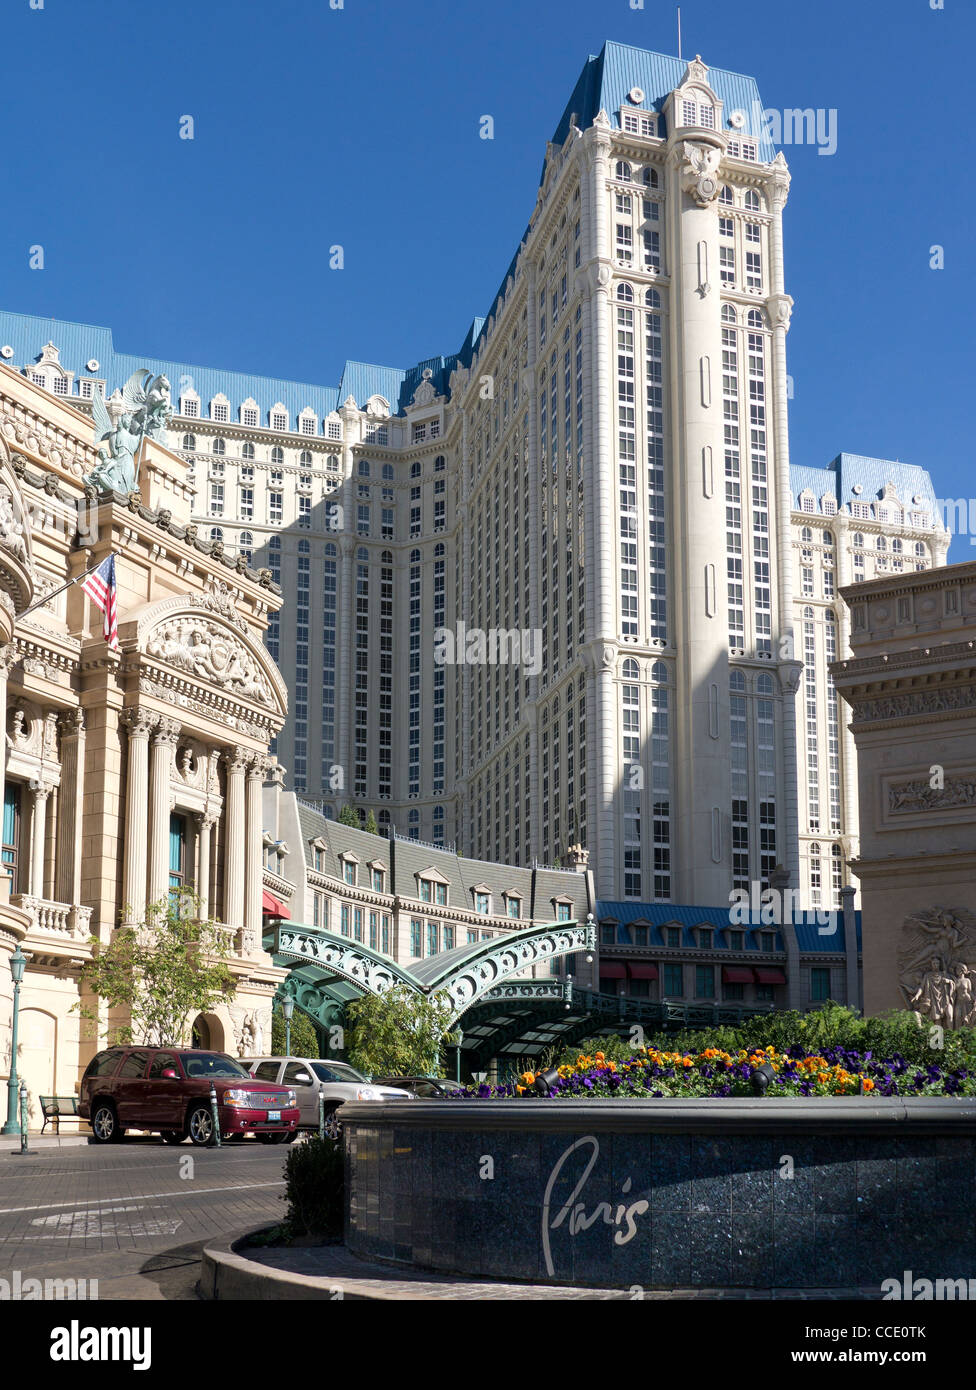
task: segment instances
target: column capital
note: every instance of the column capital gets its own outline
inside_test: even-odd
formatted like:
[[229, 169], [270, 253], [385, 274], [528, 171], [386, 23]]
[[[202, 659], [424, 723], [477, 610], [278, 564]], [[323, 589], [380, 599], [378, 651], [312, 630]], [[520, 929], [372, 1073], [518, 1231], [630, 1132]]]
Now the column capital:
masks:
[[58, 727], [63, 738], [79, 736], [85, 733], [86, 727], [84, 712], [80, 707], [76, 709], [62, 712], [58, 717]]
[[160, 714], [137, 705], [123, 709], [120, 715], [120, 721], [127, 730], [130, 738], [141, 738], [148, 739], [149, 735], [158, 725], [160, 721]]
[[236, 745], [221, 752], [220, 757], [229, 773], [243, 773], [247, 771], [254, 756], [252, 750], [240, 745]]
[[29, 785], [34, 795], [35, 801], [45, 801], [50, 795], [54, 789], [55, 784], [40, 777], [35, 777], [30, 779]]
[[193, 817], [195, 823], [199, 831], [207, 831], [212, 830], [219, 820], [220, 816], [220, 812], [214, 808], [210, 810], [194, 812]]
[[784, 294], [776, 294], [769, 296], [766, 302], [771, 323], [774, 328], [782, 328], [787, 331], [789, 330], [794, 301], [791, 296]]
[[9, 675], [12, 668], [20, 659], [20, 654], [13, 643], [9, 643], [4, 646], [0, 647], [0, 679], [6, 679]]
[[182, 723], [161, 715], [153, 733], [153, 744], [157, 746], [166, 744], [175, 745], [177, 741], [182, 728]]

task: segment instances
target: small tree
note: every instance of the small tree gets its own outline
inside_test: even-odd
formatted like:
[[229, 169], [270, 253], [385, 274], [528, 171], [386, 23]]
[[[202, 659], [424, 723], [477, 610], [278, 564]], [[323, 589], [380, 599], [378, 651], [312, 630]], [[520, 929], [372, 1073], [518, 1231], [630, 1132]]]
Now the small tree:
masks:
[[[320, 1055], [317, 1031], [311, 1019], [296, 1008], [292, 1017], [290, 1030], [292, 1055], [316, 1060]], [[274, 1008], [272, 1015], [271, 1040], [271, 1051], [274, 1056], [284, 1056], [286, 1047], [286, 1035], [285, 1020], [279, 1008]]]
[[368, 1075], [441, 1075], [440, 1053], [442, 1047], [453, 1045], [457, 1035], [448, 1032], [454, 1010], [449, 995], [443, 991], [431, 996], [420, 995], [403, 983], [381, 995], [365, 995], [346, 1006], [351, 1038], [348, 1056], [351, 1064]]
[[[81, 969], [82, 986], [113, 1009], [125, 1009], [130, 1022], [112, 1028], [110, 1040], [112, 1044], [133, 1042], [153, 1046], [184, 1046], [193, 1017], [234, 996], [236, 982], [226, 964], [227, 942], [217, 923], [197, 919], [198, 899], [190, 889], [180, 889], [169, 898], [147, 906], [144, 923], [120, 928], [107, 945], [91, 937], [94, 958]], [[83, 1017], [98, 1024], [98, 1009], [88, 1005], [75, 1005]]]
[[340, 824], [354, 828], [360, 828], [360, 823], [356, 812], [350, 804], [347, 803], [342, 806], [338, 820]]
[[379, 835], [378, 825], [373, 811], [371, 808], [367, 815], [363, 829], [368, 833], [374, 835]]

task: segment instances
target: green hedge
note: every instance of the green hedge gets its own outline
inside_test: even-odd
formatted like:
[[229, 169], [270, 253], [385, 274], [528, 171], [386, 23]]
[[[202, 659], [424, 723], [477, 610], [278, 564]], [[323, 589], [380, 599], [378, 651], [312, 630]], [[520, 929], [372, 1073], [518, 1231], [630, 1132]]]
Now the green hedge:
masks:
[[287, 1224], [291, 1235], [309, 1235], [319, 1237], [340, 1237], [343, 1233], [344, 1207], [344, 1162], [342, 1145], [312, 1136], [290, 1147], [285, 1164], [285, 1200], [288, 1206]]

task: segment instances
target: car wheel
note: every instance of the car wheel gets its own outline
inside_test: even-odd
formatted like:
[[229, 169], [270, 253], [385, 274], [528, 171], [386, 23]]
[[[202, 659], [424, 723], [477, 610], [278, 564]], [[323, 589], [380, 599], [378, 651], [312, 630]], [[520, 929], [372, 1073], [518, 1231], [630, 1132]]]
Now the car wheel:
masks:
[[336, 1108], [332, 1108], [325, 1113], [324, 1120], [324, 1133], [327, 1138], [334, 1142], [340, 1142], [342, 1135], [342, 1125], [338, 1118]]
[[287, 1134], [284, 1142], [288, 1144], [295, 1142], [299, 1136], [300, 1131], [297, 1128], [291, 1131]]
[[163, 1131], [161, 1136], [164, 1142], [168, 1144], [179, 1144], [183, 1142], [186, 1137], [185, 1131]]
[[212, 1146], [215, 1142], [214, 1126], [212, 1114], [209, 1105], [198, 1105], [192, 1109], [189, 1115], [187, 1125], [188, 1136], [193, 1144], [199, 1146]]
[[118, 1142], [124, 1132], [120, 1130], [116, 1111], [114, 1105], [110, 1102], [100, 1102], [94, 1109], [91, 1119], [92, 1137], [95, 1143], [104, 1144]]

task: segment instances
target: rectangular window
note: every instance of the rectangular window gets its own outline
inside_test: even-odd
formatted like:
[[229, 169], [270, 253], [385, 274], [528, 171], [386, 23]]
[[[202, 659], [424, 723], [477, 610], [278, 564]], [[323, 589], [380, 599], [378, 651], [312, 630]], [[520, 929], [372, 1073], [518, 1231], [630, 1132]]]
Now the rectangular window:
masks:
[[683, 965], [666, 963], [663, 967], [663, 990], [665, 998], [680, 998], [684, 996]]
[[20, 812], [21, 801], [19, 783], [7, 782], [4, 791], [2, 861], [5, 869], [10, 878], [10, 892], [19, 892], [20, 829], [21, 825]]
[[830, 998], [830, 967], [813, 967], [811, 971], [811, 1002], [824, 1002]]
[[715, 997], [715, 969], [713, 965], [704, 965], [700, 964], [695, 966], [696, 972], [696, 999], [710, 999]]

